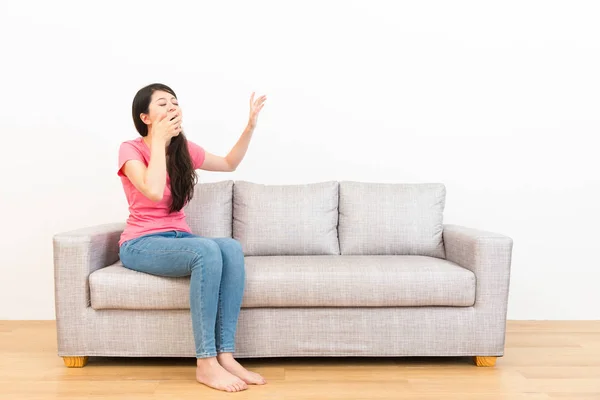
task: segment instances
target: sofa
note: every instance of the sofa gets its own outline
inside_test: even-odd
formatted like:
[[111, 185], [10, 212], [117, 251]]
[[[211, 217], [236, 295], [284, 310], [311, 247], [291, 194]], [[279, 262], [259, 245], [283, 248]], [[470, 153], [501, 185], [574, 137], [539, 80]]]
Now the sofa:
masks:
[[[471, 357], [476, 366], [493, 366], [504, 350], [507, 306], [513, 240], [506, 235], [443, 222], [447, 188], [441, 183], [390, 183], [335, 181], [282, 185], [226, 180], [196, 184], [194, 197], [185, 207], [186, 218], [193, 233], [208, 237], [232, 237], [241, 243], [245, 256], [246, 278], [243, 301], [237, 328], [235, 357], [378, 356], [384, 357], [435, 356]], [[189, 278], [160, 277], [129, 270], [119, 260], [118, 241], [126, 223], [116, 222], [62, 232], [53, 236], [56, 324], [59, 355], [68, 367], [84, 367], [89, 356], [150, 357], [195, 357], [189, 306]]]

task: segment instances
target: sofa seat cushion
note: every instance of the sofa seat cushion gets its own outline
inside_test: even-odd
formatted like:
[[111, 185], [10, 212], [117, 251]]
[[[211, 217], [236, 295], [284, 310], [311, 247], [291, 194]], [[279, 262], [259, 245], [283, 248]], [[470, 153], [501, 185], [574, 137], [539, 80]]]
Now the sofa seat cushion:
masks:
[[[469, 270], [449, 261], [426, 256], [249, 256], [245, 258], [246, 280], [242, 307], [370, 307], [393, 306], [473, 306], [475, 297], [475, 275]], [[119, 261], [113, 265], [95, 271], [89, 277], [91, 305], [94, 309], [189, 309], [189, 277], [176, 278], [155, 276], [127, 269]]]

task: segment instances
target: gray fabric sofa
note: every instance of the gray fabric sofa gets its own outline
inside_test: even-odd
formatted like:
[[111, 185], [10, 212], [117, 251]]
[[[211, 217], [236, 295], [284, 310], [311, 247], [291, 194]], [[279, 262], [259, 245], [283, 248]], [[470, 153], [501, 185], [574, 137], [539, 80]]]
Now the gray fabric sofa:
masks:
[[[246, 258], [246, 286], [237, 332], [235, 357], [324, 356], [471, 356], [477, 365], [493, 366], [497, 357], [503, 355], [513, 239], [504, 235], [442, 222], [447, 190], [441, 183], [403, 184], [333, 181], [294, 185], [268, 185], [232, 180], [197, 184], [194, 197], [185, 209], [188, 222], [195, 234], [210, 237], [233, 237], [241, 242]], [[120, 222], [60, 233], [53, 236], [55, 275], [55, 303], [59, 354], [70, 368], [84, 366], [89, 356], [153, 356], [194, 357], [194, 347], [189, 308], [189, 278], [164, 278], [128, 270], [118, 260], [118, 241], [125, 224]]]

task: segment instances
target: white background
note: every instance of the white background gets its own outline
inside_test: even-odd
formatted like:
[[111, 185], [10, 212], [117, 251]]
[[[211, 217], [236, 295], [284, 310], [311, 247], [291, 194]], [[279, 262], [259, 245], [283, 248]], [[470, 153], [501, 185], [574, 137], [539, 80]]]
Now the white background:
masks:
[[153, 82], [166, 83], [176, 91], [184, 111], [184, 127], [189, 138], [214, 153], [225, 156], [247, 124], [250, 93], [269, 95], [246, 157], [234, 174], [201, 172], [200, 181], [247, 180], [262, 183], [302, 183], [335, 180], [382, 182], [443, 182], [447, 189], [445, 221], [504, 234], [514, 238], [509, 310], [509, 319], [600, 319], [600, 260], [598, 256], [600, 187], [597, 137], [600, 129], [600, 6], [593, 2], [565, 1], [440, 2], [305, 1], [109, 2], [15, 1], [0, 4], [0, 134], [1, 140], [0, 319], [54, 319], [52, 236], [57, 232], [126, 219], [128, 207], [116, 172], [117, 148], [122, 141], [138, 137], [130, 116], [131, 99], [139, 88]]

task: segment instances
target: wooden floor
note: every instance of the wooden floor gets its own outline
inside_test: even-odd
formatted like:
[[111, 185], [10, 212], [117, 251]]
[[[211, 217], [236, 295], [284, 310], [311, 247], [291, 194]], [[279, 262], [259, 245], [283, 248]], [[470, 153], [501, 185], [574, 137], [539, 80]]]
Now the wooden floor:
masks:
[[492, 368], [476, 367], [469, 358], [329, 358], [239, 359], [242, 364], [266, 377], [270, 383], [262, 387], [252, 386], [246, 391], [235, 393], [218, 392], [194, 381], [194, 359], [163, 359], [91, 358], [85, 368], [66, 368], [56, 353], [56, 335], [54, 321], [0, 321], [0, 399], [195, 399], [231, 398], [248, 399], [469, 399], [600, 399], [600, 321], [558, 322], [508, 322], [505, 354]]

